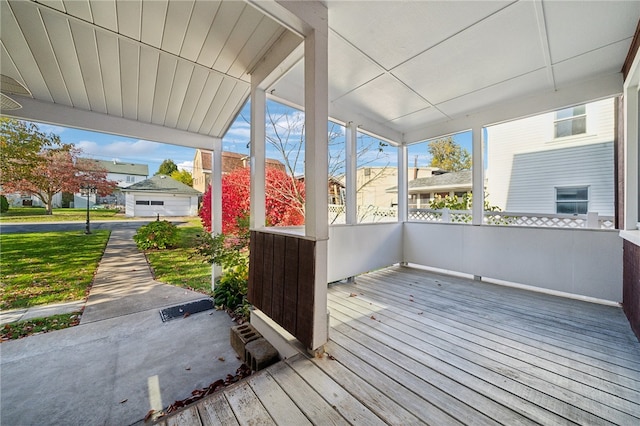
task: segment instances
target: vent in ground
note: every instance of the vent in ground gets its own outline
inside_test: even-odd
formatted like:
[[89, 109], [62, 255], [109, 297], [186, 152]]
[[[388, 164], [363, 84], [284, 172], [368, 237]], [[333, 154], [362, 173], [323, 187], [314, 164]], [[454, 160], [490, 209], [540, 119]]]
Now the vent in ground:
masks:
[[167, 308], [160, 310], [160, 315], [163, 322], [165, 322], [177, 318], [183, 318], [190, 315], [208, 310], [215, 308], [212, 299], [203, 299], [196, 301]]

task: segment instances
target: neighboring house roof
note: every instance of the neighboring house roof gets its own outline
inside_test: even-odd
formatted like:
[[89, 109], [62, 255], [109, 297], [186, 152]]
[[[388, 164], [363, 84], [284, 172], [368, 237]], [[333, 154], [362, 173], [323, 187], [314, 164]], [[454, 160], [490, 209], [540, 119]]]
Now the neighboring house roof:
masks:
[[196, 195], [201, 195], [202, 193], [189, 186], [170, 177], [165, 175], [156, 175], [151, 178], [145, 180], [134, 184], [121, 190], [124, 192], [159, 192], [171, 194]]
[[[229, 173], [238, 168], [242, 168], [248, 166], [249, 155], [232, 152], [224, 151], [222, 153], [222, 173], [225, 174]], [[196, 156], [201, 155], [201, 168], [203, 173], [211, 173], [212, 167], [212, 154], [210, 151], [196, 150]], [[266, 167], [275, 167], [284, 170], [284, 164], [279, 160], [271, 158], [266, 158]]]
[[[439, 174], [435, 174], [431, 176], [419, 178], [408, 182], [408, 190], [415, 192], [419, 190], [430, 190], [444, 188], [472, 187], [472, 170], [466, 170], [464, 171], [454, 172], [450, 172]], [[397, 186], [387, 189], [387, 192], [397, 192]]]
[[107, 172], [128, 175], [149, 176], [148, 165], [144, 164], [130, 163], [119, 162], [115, 160], [114, 161], [98, 160], [92, 160], [102, 168], [104, 168]]

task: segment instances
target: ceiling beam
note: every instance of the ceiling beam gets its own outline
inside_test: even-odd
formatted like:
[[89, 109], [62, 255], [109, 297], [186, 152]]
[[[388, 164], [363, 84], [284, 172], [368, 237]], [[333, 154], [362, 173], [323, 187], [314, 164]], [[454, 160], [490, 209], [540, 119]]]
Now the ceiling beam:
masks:
[[109, 115], [50, 103], [20, 96], [15, 96], [16, 100], [22, 105], [22, 109], [10, 111], [3, 111], [3, 115], [23, 120], [52, 124], [84, 130], [93, 131], [133, 138], [187, 147], [211, 150], [213, 145], [219, 138], [184, 131]]

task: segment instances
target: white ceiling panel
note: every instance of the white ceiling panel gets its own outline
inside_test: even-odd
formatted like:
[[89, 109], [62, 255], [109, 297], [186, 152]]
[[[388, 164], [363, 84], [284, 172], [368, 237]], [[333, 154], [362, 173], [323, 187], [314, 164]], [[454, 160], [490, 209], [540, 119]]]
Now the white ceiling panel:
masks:
[[187, 130], [191, 132], [199, 133], [200, 129], [211, 104], [218, 88], [223, 83], [223, 77], [219, 74], [210, 73], [205, 84], [204, 88], [201, 93], [197, 105], [189, 123]]
[[550, 85], [547, 78], [546, 70], [542, 69], [536, 71], [475, 91], [437, 105], [438, 109], [450, 117], [457, 117], [471, 112], [476, 110], [484, 105], [489, 106], [508, 101], [510, 99], [516, 99], [527, 95], [544, 91], [552, 91], [553, 89]]
[[431, 103], [438, 103], [455, 98], [472, 91], [487, 87], [545, 66], [543, 52], [538, 36], [538, 27], [532, 2], [522, 2], [508, 7], [491, 16], [477, 25], [453, 37], [393, 70], [393, 74], [412, 87]]
[[[120, 91], [116, 93], [107, 92], [109, 100], [108, 105], [111, 105], [120, 100], [122, 105], [121, 107], [122, 115], [126, 118], [134, 120], [138, 119], [138, 95], [139, 89], [140, 55], [140, 49], [138, 45], [133, 42], [126, 40], [119, 40], [118, 45], [119, 58], [117, 61], [119, 68], [116, 75], [120, 82]], [[100, 46], [100, 36], [98, 39]]]
[[615, 73], [620, 71], [619, 58], [626, 56], [631, 40], [624, 40], [607, 46], [572, 58], [553, 65], [553, 70], [556, 82], [558, 86], [564, 86], [574, 84], [578, 81], [585, 80], [601, 74]]
[[234, 89], [236, 81], [226, 78], [224, 78], [222, 82], [218, 87], [214, 97], [205, 116], [201, 126], [200, 133], [209, 134], [217, 119], [219, 119], [219, 114], [228, 100], [230, 95]]
[[76, 48], [79, 53], [78, 58], [83, 77], [83, 81], [86, 89], [92, 111], [103, 113], [107, 113], [104, 87], [104, 83], [102, 79], [102, 73], [100, 67], [100, 59], [98, 55], [97, 44], [94, 30], [90, 27], [78, 22], [72, 21], [70, 24], [74, 42]]
[[193, 9], [193, 1], [175, 2], [170, 2], [166, 16], [164, 32], [162, 42], [162, 50], [178, 55], [182, 47], [190, 17]]
[[371, 1], [367, 2], [329, 1], [329, 25], [339, 34], [349, 40], [367, 55], [388, 70], [430, 48], [505, 6], [511, 1], [414, 1]]
[[226, 128], [231, 125], [231, 118], [235, 116], [234, 111], [238, 111], [242, 106], [247, 95], [248, 95], [249, 89], [245, 84], [236, 82], [233, 88], [230, 92], [220, 111], [216, 114], [214, 123], [209, 133], [213, 134], [217, 134], [221, 132]]
[[168, 104], [166, 117], [164, 125], [174, 128], [176, 127], [190, 81], [192, 75], [194, 70], [194, 65], [184, 61], [178, 62], [176, 71], [174, 77]]
[[389, 121], [406, 115], [416, 110], [424, 109], [430, 105], [396, 79], [390, 75], [384, 74], [340, 98], [337, 102], [343, 105], [362, 111], [363, 114], [379, 121]]
[[[106, 104], [108, 113], [112, 115], [122, 116], [123, 112], [121, 78], [120, 72], [112, 72], [113, 68], [120, 70], [120, 55], [118, 39], [102, 32], [96, 32], [96, 38], [98, 49], [98, 55], [100, 59], [100, 65], [104, 88]], [[133, 64], [137, 67], [137, 59]]]
[[168, 7], [168, 0], [158, 0], [150, 2], [148, 1], [143, 3], [142, 8], [141, 37], [141, 41], [146, 44], [159, 48], [161, 47], [163, 38], [165, 19]]
[[174, 77], [177, 65], [177, 61], [175, 57], [166, 55], [161, 55], [159, 60], [157, 77], [156, 78], [156, 85], [154, 91], [154, 97], [151, 122], [155, 124], [164, 124]]
[[226, 41], [241, 15], [246, 6], [243, 2], [222, 2], [215, 19], [199, 55], [197, 62], [211, 68], [224, 47]]
[[550, 45], [551, 60], [555, 63], [589, 52], [596, 47], [601, 47], [627, 39], [634, 34], [628, 30], [637, 26], [640, 11], [640, 1], [592, 1], [585, 3], [583, 7], [579, 7], [567, 1], [552, 1], [544, 0], [543, 6]]
[[[250, 38], [258, 26], [263, 17], [261, 13], [252, 7], [245, 7], [244, 10], [230, 34], [214, 63], [213, 68], [228, 74], [229, 69], [238, 56], [246, 44], [248, 39]], [[265, 34], [261, 33], [255, 35], [264, 39]]]
[[64, 12], [65, 12], [65, 6], [63, 0], [39, 0], [39, 2], [45, 4], [51, 8]]
[[220, 1], [213, 1], [199, 2], [195, 3], [182, 48], [180, 52], [180, 56], [191, 61], [196, 61], [200, 53], [200, 51], [212, 26], [213, 21], [220, 6]]
[[180, 112], [177, 124], [177, 127], [185, 129], [188, 127], [203, 90], [209, 73], [203, 67], [195, 67], [194, 71], [191, 77]]
[[56, 103], [60, 103], [66, 105], [71, 105], [71, 101], [53, 51], [51, 50], [51, 46], [38, 9], [31, 7], [27, 2], [13, 1], [10, 4], [15, 17], [19, 23], [21, 32], [24, 36], [30, 52], [33, 56], [39, 70], [43, 77], [48, 89]]
[[118, 31], [118, 20], [115, 0], [104, 0], [100, 1], [90, 1], [91, 13], [93, 17], [93, 21], [96, 25], [107, 29], [116, 32]]
[[265, 48], [271, 46], [282, 34], [285, 30], [278, 24], [272, 20], [265, 17], [262, 17], [258, 25], [239, 51], [235, 59], [226, 72], [233, 77], [248, 79], [247, 70], [251, 70], [255, 64], [256, 58], [260, 58], [266, 53]]
[[23, 82], [28, 89], [34, 93], [38, 93], [42, 100], [49, 102], [54, 101], [51, 94], [23, 35], [10, 7], [6, 2], [0, 3], [0, 35], [5, 56], [12, 58], [10, 61], [4, 61], [0, 62], [2, 73], [13, 77], [12, 73], [16, 67], [21, 78], [14, 77], [19, 81]]
[[41, 14], [48, 35], [51, 40], [51, 45], [70, 97], [71, 99], [71, 106], [84, 109], [90, 109], [89, 99], [84, 86], [75, 84], [78, 81], [82, 81], [82, 73], [79, 64], [77, 55], [68, 23], [66, 19], [60, 17], [60, 15], [44, 9]]
[[116, 9], [118, 24], [118, 33], [135, 40], [140, 40], [141, 32], [141, 9], [142, 5], [139, 0], [134, 0], [132, 1], [118, 1], [116, 4]]
[[93, 19], [91, 11], [91, 7], [88, 0], [64, 0], [64, 7], [67, 13], [71, 15], [79, 18], [88, 22], [93, 22]]
[[[329, 57], [329, 69], [331, 85], [330, 88], [330, 99], [334, 100], [359, 87], [363, 84], [383, 74], [384, 70], [361, 52], [347, 42], [334, 32], [330, 32], [329, 37], [329, 50], [331, 54]], [[302, 81], [302, 64], [299, 64], [300, 81]]]
[[152, 114], [154, 102], [156, 84], [160, 54], [159, 51], [149, 47], [140, 47], [140, 56], [138, 81], [139, 90], [137, 103], [138, 113], [138, 120], [149, 123], [152, 121]]
[[388, 125], [396, 130], [401, 131], [408, 128], [413, 128], [429, 123], [439, 122], [448, 119], [447, 116], [435, 107], [429, 107], [395, 119], [387, 123]]

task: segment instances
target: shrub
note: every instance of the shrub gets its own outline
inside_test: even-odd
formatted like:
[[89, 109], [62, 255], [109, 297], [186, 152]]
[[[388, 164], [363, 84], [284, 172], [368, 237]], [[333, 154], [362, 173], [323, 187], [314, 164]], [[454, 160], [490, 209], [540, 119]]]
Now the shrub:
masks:
[[156, 249], [162, 249], [175, 247], [179, 241], [178, 231], [176, 226], [165, 220], [161, 221], [155, 221], [143, 226], [139, 228], [133, 238], [139, 249], [143, 250]]
[[9, 209], [9, 204], [7, 199], [6, 196], [2, 195], [0, 197], [0, 212], [3, 213], [7, 212]]

